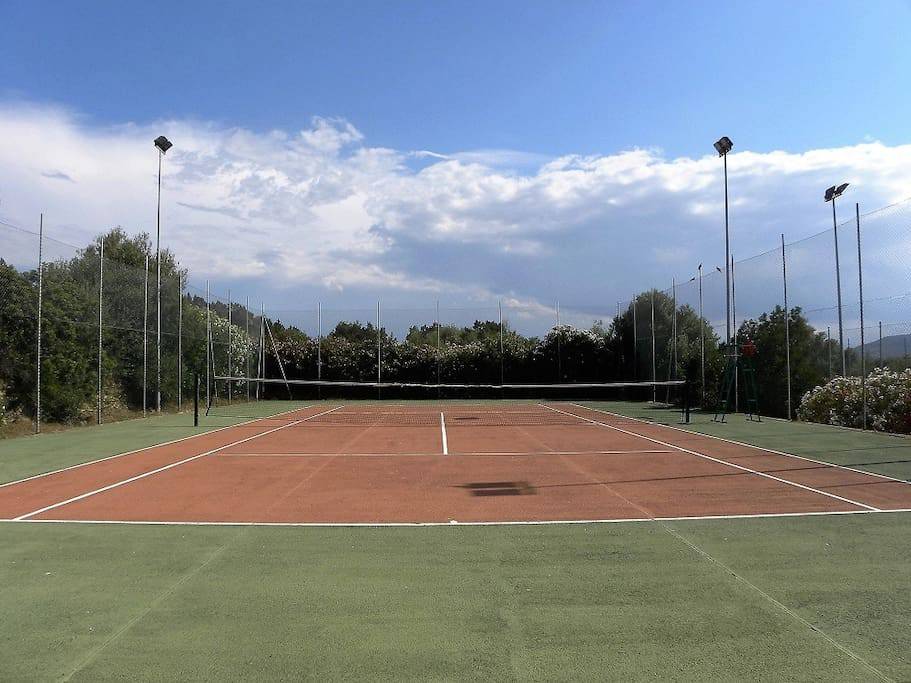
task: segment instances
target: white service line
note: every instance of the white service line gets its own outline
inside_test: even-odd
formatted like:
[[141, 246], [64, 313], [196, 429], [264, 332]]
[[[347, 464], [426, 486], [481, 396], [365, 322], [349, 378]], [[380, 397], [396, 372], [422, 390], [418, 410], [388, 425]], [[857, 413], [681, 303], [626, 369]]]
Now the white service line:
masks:
[[[312, 453], [298, 452], [289, 453], [222, 453], [219, 457], [249, 457], [254, 458], [275, 457], [298, 458], [319, 457], [417, 457], [438, 456], [439, 452], [400, 452], [388, 453], [366, 452], [355, 453], [321, 452]], [[660, 450], [610, 450], [588, 451], [535, 451], [513, 452], [447, 452], [446, 454], [453, 456], [473, 457], [490, 456], [543, 456], [566, 455], [625, 455], [673, 453], [673, 451], [664, 449]]]
[[[911, 485], [910, 481], [875, 472], [866, 471], [853, 467], [832, 463], [772, 449], [715, 435], [708, 434], [671, 425], [657, 423], [575, 403], [569, 404], [582, 409], [622, 418], [644, 424], [658, 426], [688, 434], [694, 434], [719, 441], [779, 455], [802, 460], [808, 462], [829, 466], [904, 484]], [[826, 425], [841, 430], [860, 432], [864, 431], [854, 428]], [[904, 438], [906, 436], [889, 433], [879, 433], [879, 434]], [[778, 421], [791, 422], [782, 418], [770, 418]]]
[[195, 521], [46, 519], [28, 519], [22, 520], [0, 519], [0, 523], [130, 525], [147, 526], [284, 527], [373, 528], [398, 527], [420, 528], [429, 527], [472, 526], [478, 527], [491, 526], [533, 526], [632, 523], [706, 521], [719, 520], [742, 520], [772, 518], [790, 518], [902, 513], [911, 513], [911, 509], [879, 510], [862, 510], [775, 513], [768, 513], [662, 517], [544, 520], [487, 521], [463, 522], [452, 520], [445, 522], [307, 522]]
[[443, 455], [448, 455], [448, 443], [445, 420], [444, 414], [441, 410], [440, 415], [441, 434], [442, 442], [442, 449]]
[[879, 508], [818, 489], [733, 463], [673, 444], [629, 431], [612, 425], [576, 415], [548, 406], [550, 410], [586, 420], [594, 424], [629, 435], [638, 437], [676, 450], [766, 478], [770, 479], [841, 501], [853, 505], [864, 508], [870, 511], [881, 512]]
[[287, 428], [340, 409], [342, 405], [337, 407], [300, 420], [296, 420], [266, 431], [181, 460], [126, 479], [79, 495], [16, 517], [13, 521], [22, 521], [41, 513], [96, 495], [144, 478], [173, 468], [178, 466], [213, 454], [230, 447], [251, 441], [255, 439]]

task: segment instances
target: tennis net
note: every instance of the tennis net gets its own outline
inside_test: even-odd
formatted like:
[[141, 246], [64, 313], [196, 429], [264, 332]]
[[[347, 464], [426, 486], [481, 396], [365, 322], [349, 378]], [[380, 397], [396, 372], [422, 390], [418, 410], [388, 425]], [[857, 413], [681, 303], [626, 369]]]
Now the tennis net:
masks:
[[[487, 385], [330, 382], [272, 379], [249, 380], [241, 377], [217, 377], [206, 412], [207, 418], [230, 420], [268, 419], [279, 421], [298, 421], [307, 425], [439, 426], [442, 412], [448, 424], [471, 426], [516, 426], [584, 424], [599, 417], [583, 406], [590, 406], [608, 410], [617, 415], [668, 423], [689, 421], [689, 390], [685, 381], [564, 384]], [[251, 396], [261, 398], [245, 401], [245, 382], [252, 382]]]

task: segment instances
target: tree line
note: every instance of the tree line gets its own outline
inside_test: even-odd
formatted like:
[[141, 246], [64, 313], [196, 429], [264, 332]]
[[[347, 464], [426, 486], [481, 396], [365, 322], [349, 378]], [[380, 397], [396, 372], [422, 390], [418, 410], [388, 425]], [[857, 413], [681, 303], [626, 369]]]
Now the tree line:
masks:
[[[709, 323], [688, 305], [678, 306], [664, 292], [644, 291], [618, 316], [583, 329], [560, 324], [541, 336], [526, 336], [496, 321], [478, 320], [468, 326], [426, 324], [413, 326], [400, 338], [369, 323], [341, 322], [321, 339], [276, 319], [267, 321], [271, 335], [265, 334], [266, 377], [279, 378], [278, 357], [291, 378], [371, 382], [377, 379], [377, 353], [382, 355], [382, 380], [391, 382], [491, 384], [556, 383], [688, 379], [695, 401], [714, 409], [725, 362], [725, 347]], [[55, 422], [85, 422], [93, 419], [97, 401], [98, 327], [101, 243], [103, 239], [105, 263], [101, 337], [102, 409], [111, 418], [154, 406], [156, 299], [153, 249], [148, 234], [132, 237], [117, 228], [98, 238], [72, 258], [43, 264], [41, 397], [43, 420]], [[34, 419], [37, 398], [37, 270], [20, 270], [0, 259], [0, 419]], [[161, 386], [163, 406], [173, 408], [179, 395], [191, 397], [194, 373], [205, 375], [207, 328], [206, 300], [186, 293], [187, 274], [169, 251], [162, 252], [162, 325]], [[740, 324], [738, 340], [752, 339], [760, 352], [756, 369], [762, 413], [786, 417], [787, 376], [785, 367], [784, 310], [780, 307]], [[212, 302], [213, 373], [240, 376], [256, 374], [262, 319], [236, 305], [228, 350], [228, 310], [224, 302]], [[811, 327], [798, 306], [789, 311], [792, 391], [795, 411], [801, 395], [828, 380], [828, 359], [833, 343]], [[244, 396], [247, 387], [237, 382], [231, 390]], [[178, 387], [178, 361], [182, 368], [182, 384]]]

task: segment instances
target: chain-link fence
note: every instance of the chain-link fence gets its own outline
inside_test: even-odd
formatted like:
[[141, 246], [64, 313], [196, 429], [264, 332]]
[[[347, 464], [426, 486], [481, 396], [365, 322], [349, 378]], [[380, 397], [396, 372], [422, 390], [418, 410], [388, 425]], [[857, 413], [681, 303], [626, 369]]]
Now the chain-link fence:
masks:
[[[0, 221], [0, 400], [5, 418], [45, 421], [106, 421], [134, 413], [179, 409], [193, 398], [195, 376], [200, 376], [205, 401], [254, 401], [265, 388], [247, 378], [434, 384], [501, 384], [688, 380], [703, 407], [715, 407], [728, 352], [751, 340], [759, 350], [755, 368], [762, 413], [793, 417], [805, 392], [840, 374], [860, 376], [880, 366], [902, 371], [911, 364], [911, 200], [846, 219], [831, 229], [775, 248], [731, 264], [731, 347], [726, 346], [729, 325], [724, 270], [719, 264], [699, 263], [690, 274], [622, 301], [591, 305], [505, 301], [463, 306], [431, 301], [413, 308], [387, 307], [376, 301], [354, 310], [316, 301], [295, 310], [270, 309], [226, 289], [191, 283], [170, 252], [162, 253], [160, 282], [153, 246], [146, 235], [132, 238], [116, 228], [81, 249], [50, 237], [47, 229], [33, 231]], [[738, 374], [737, 402], [746, 399]]]

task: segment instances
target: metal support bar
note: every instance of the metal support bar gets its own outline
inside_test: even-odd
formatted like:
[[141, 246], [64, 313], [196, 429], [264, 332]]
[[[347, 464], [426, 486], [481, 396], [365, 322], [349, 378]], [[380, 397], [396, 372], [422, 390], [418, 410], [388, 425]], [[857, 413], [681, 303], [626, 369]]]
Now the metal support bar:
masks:
[[858, 277], [859, 295], [860, 331], [861, 339], [860, 343], [861, 353], [861, 377], [862, 399], [862, 428], [866, 430], [868, 412], [866, 386], [866, 368], [865, 345], [864, 314], [863, 277], [860, 222], [859, 203], [855, 203], [856, 213], [857, 252], [858, 256]]
[[35, 434], [40, 433], [41, 429], [41, 378], [42, 356], [42, 330], [43, 296], [43, 213], [40, 214], [39, 229], [38, 270], [38, 290], [37, 313], [36, 356], [36, 401]]

